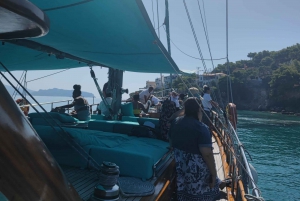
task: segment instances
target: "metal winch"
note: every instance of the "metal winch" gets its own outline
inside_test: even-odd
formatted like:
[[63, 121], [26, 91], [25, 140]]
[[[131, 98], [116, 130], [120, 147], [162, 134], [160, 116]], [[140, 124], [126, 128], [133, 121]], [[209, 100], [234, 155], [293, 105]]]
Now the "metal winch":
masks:
[[115, 201], [119, 200], [119, 186], [117, 185], [119, 174], [119, 168], [115, 163], [107, 162], [103, 162], [100, 168], [99, 175], [99, 183], [95, 186], [93, 195], [92, 196], [90, 200], [91, 201]]

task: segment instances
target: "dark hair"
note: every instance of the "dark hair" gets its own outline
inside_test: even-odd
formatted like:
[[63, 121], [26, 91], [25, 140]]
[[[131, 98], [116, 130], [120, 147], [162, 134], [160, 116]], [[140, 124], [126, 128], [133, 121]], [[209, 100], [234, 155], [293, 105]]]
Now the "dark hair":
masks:
[[153, 90], [154, 90], [154, 87], [150, 86], [149, 89], [150, 91], [150, 89]]
[[133, 94], [133, 100], [138, 101], [139, 101], [139, 94], [135, 94], [134, 96]]
[[73, 97], [76, 97], [81, 95], [81, 85], [75, 84], [74, 86], [73, 84], [73, 89], [74, 89], [73, 93]]
[[210, 87], [206, 86], [203, 87], [203, 92], [206, 93], [209, 89], [210, 91]]
[[202, 108], [201, 101], [199, 99], [192, 97], [191, 97], [187, 99], [184, 104], [185, 114], [185, 116], [193, 117], [194, 118], [198, 120], [199, 120], [198, 117], [198, 113], [201, 106]]
[[112, 93], [107, 91], [108, 86], [108, 82], [106, 82], [103, 86], [103, 92], [105, 95], [105, 97], [112, 97]]

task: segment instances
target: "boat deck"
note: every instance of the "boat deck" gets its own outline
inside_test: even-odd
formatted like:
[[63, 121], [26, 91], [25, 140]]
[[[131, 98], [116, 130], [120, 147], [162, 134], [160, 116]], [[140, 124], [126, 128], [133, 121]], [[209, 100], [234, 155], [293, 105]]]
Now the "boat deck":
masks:
[[[94, 191], [94, 188], [97, 184], [99, 180], [98, 179], [97, 173], [95, 170], [91, 170], [83, 169], [67, 166], [61, 166], [62, 169], [69, 182], [71, 183], [78, 193], [82, 199], [84, 201], [88, 201]], [[174, 174], [173, 170], [174, 168], [174, 163], [171, 157], [165, 164], [156, 174], [161, 176], [157, 178], [153, 178], [151, 181], [155, 186], [155, 192], [152, 196], [140, 197], [122, 197], [120, 194], [120, 198], [119, 201], [128, 201], [149, 200], [155, 200], [155, 199], [166, 184], [170, 183], [165, 181], [172, 178]]]
[[[213, 136], [213, 148], [214, 148], [213, 150], [214, 156], [217, 172], [218, 177], [220, 180], [224, 180], [225, 179], [223, 166], [220, 150], [218, 145]], [[226, 188], [225, 187], [222, 191], [227, 194]], [[228, 199], [220, 199], [217, 201], [225, 201]]]

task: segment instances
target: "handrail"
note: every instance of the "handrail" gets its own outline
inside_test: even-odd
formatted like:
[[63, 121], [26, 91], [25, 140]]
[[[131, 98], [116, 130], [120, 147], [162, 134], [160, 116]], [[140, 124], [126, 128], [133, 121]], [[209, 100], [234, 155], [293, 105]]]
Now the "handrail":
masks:
[[240, 141], [235, 130], [233, 128], [232, 124], [229, 122], [228, 122], [230, 126], [230, 127], [234, 134], [239, 146], [239, 148], [241, 152], [242, 158], [243, 156], [243, 160], [245, 163], [246, 169], [249, 175], [251, 184], [252, 184], [253, 190], [253, 191], [255, 194], [255, 196], [260, 197], [259, 192], [257, 186], [254, 181], [252, 173], [247, 159], [245, 154], [244, 149], [241, 142]]
[[[248, 175], [249, 179], [250, 177], [250, 183], [251, 181], [253, 191], [256, 197], [260, 197], [260, 191], [259, 191], [257, 186], [254, 181], [252, 173], [247, 159], [245, 153], [244, 149], [241, 142], [240, 141], [237, 134], [235, 130], [229, 120], [228, 122], [229, 128], [232, 132], [233, 131], [234, 137], [238, 145], [238, 147], [237, 147], [239, 150], [243, 159]], [[213, 114], [216, 115], [218, 120], [222, 125], [224, 127], [225, 127], [223, 123], [221, 118], [218, 116], [219, 115]], [[219, 109], [222, 114], [223, 112], [221, 108], [217, 108]]]
[[[50, 102], [40, 103], [40, 105], [43, 105], [56, 103], [65, 102], [72, 101], [72, 98], [71, 100], [67, 100], [57, 101]], [[37, 106], [39, 104], [26, 104], [28, 105], [23, 105], [19, 107], [33, 106]]]

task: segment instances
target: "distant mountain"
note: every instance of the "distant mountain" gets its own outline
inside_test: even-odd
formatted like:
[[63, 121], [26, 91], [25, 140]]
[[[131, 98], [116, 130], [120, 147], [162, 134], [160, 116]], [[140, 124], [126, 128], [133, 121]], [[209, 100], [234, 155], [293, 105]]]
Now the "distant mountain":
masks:
[[[72, 94], [73, 90], [67, 90], [55, 88], [51, 89], [49, 89], [43, 90], [41, 89], [37, 91], [32, 91], [34, 90], [27, 89], [32, 95], [37, 96], [61, 96], [68, 97], [72, 96]], [[15, 90], [11, 86], [5, 85], [6, 88], [11, 95], [13, 94]], [[82, 96], [87, 97], [93, 97], [95, 96], [91, 93], [82, 91]], [[20, 90], [21, 92], [24, 90]]]
[[[8, 92], [12, 95], [14, 93], [16, 93], [13, 87], [8, 85], [5, 85], [6, 88]], [[33, 91], [34, 90], [27, 89], [31, 94]], [[20, 86], [19, 89], [22, 93], [23, 91], [21, 87]]]
[[[72, 96], [73, 90], [67, 90], [54, 88], [52, 89], [48, 89], [44, 90], [40, 89], [41, 90], [32, 92], [32, 95], [39, 96], [64, 96], [68, 97]], [[82, 91], [82, 96], [87, 97], [93, 97], [95, 96], [91, 93]]]

